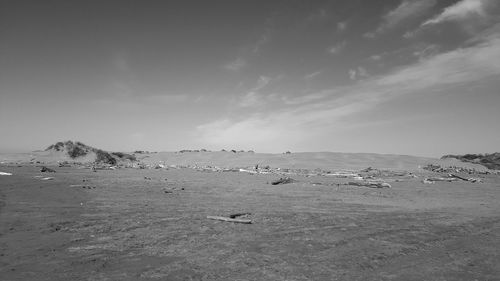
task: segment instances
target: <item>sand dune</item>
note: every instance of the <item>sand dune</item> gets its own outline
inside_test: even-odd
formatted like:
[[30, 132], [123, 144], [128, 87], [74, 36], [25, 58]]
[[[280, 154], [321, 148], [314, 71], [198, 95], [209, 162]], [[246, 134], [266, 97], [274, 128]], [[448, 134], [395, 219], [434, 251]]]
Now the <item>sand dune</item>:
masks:
[[[192, 165], [226, 167], [252, 167], [257, 164], [262, 167], [268, 165], [274, 168], [339, 170], [356, 170], [371, 167], [380, 169], [403, 170], [411, 171], [418, 170], [420, 166], [432, 163], [444, 166], [456, 166], [472, 168], [479, 170], [487, 169], [479, 164], [465, 163], [453, 158], [443, 159], [401, 155], [365, 153], [312, 152], [307, 152], [287, 154], [254, 153], [244, 152], [189, 152], [185, 153], [173, 152], [158, 152], [160, 153], [136, 154], [137, 160], [147, 164], [163, 163], [167, 165]], [[95, 161], [95, 156], [92, 152], [83, 157], [73, 158], [60, 151], [42, 151], [40, 152], [9, 154], [0, 154], [0, 162], [9, 163], [18, 163], [39, 162], [47, 164], [54, 164], [65, 161], [86, 163]]]
[[318, 169], [332, 170], [349, 169], [355, 170], [370, 167], [382, 169], [403, 170], [415, 170], [419, 167], [430, 163], [434, 163], [446, 166], [460, 166], [471, 167], [481, 170], [485, 170], [483, 166], [467, 163], [463, 163], [455, 159], [440, 159], [402, 155], [362, 153], [309, 152], [284, 154], [251, 153], [245, 152], [236, 153], [228, 152], [192, 152], [184, 153], [162, 152], [160, 153], [150, 154], [138, 156], [138, 159], [146, 163], [157, 163], [161, 161], [168, 165], [193, 165], [195, 164], [203, 166], [207, 165], [223, 167], [250, 167], [256, 165], [263, 166], [268, 165], [275, 168]]

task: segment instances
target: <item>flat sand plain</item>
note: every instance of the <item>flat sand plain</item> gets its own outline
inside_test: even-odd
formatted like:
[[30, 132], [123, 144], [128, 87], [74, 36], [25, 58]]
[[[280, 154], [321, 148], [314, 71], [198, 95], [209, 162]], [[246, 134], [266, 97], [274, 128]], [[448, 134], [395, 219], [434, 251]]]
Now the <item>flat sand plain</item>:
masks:
[[[100, 170], [96, 172], [78, 167], [49, 166], [57, 173], [40, 173], [40, 164], [16, 163], [0, 163], [0, 172], [11, 172], [13, 176], [0, 176], [0, 275], [2, 280], [500, 280], [500, 178], [495, 175], [473, 175], [482, 179], [483, 183], [455, 182], [439, 182], [424, 185], [421, 179], [437, 174], [415, 168], [413, 172], [417, 177], [387, 177], [392, 188], [376, 189], [344, 185], [346, 179], [332, 177], [295, 175], [295, 183], [283, 185], [269, 185], [280, 176], [273, 174], [252, 174], [240, 172], [211, 172], [185, 168]], [[248, 212], [253, 224], [238, 224], [206, 219], [207, 216], [223, 216]], [[376, 156], [370, 157], [365, 155], [355, 162], [344, 160], [350, 168], [386, 166]], [[206, 161], [189, 154], [182, 164]], [[141, 161], [157, 161], [161, 155], [150, 155]], [[236, 165], [227, 159], [218, 164]], [[178, 161], [169, 156], [161, 161]], [[302, 165], [314, 165], [314, 158]], [[297, 160], [291, 164], [298, 168], [301, 162]], [[54, 178], [43, 181], [40, 176]], [[395, 163], [388, 158], [387, 163]]]

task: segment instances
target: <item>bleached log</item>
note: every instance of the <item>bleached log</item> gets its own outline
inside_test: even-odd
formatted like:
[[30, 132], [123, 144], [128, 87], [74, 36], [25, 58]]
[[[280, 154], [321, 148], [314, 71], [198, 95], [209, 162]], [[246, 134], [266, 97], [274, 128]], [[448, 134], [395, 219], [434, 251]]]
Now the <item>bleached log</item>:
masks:
[[223, 221], [236, 223], [251, 224], [252, 222], [251, 220], [245, 219], [233, 219], [228, 217], [216, 216], [207, 216], [207, 219], [218, 220]]

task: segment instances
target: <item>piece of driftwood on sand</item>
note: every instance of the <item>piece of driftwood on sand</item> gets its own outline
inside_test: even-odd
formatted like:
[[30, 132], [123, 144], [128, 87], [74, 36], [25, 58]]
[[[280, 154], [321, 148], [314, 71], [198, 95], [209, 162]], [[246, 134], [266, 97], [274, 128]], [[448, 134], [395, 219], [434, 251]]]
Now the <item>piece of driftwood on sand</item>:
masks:
[[349, 185], [365, 187], [374, 188], [391, 188], [391, 185], [387, 183], [383, 182], [370, 182], [362, 181], [360, 182], [348, 182], [347, 184]]
[[220, 216], [207, 216], [207, 219], [218, 220], [223, 221], [236, 223], [251, 224], [252, 222], [251, 220], [247, 219], [239, 219], [226, 217]]
[[237, 213], [229, 215], [229, 218], [234, 219], [238, 217], [249, 215], [251, 215], [251, 213], [245, 212], [243, 213]]

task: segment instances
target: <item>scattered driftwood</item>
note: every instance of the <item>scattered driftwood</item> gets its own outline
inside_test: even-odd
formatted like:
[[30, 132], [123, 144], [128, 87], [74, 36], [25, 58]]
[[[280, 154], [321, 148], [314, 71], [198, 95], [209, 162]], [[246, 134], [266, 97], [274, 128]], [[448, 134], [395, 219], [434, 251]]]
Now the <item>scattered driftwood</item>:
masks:
[[446, 177], [448, 178], [442, 177], [432, 177], [424, 179], [427, 181], [433, 181], [431, 182], [439, 181], [443, 181], [450, 182], [457, 181], [460, 179], [453, 177]]
[[74, 185], [70, 185], [70, 187], [80, 187], [84, 189], [96, 189], [96, 186], [84, 185], [80, 185], [76, 184]]
[[443, 173], [451, 173], [455, 172], [457, 173], [478, 174], [487, 174], [492, 173], [489, 171], [477, 170], [473, 168], [460, 167], [454, 166], [443, 167], [439, 165], [431, 164], [429, 164], [423, 167], [422, 168], [422, 169], [434, 172]]
[[483, 181], [481, 179], [477, 178], [469, 178], [468, 181], [474, 183], [480, 183]]
[[271, 184], [273, 185], [286, 184], [292, 183], [296, 181], [295, 180], [289, 177], [284, 177], [272, 182]]
[[360, 186], [364, 187], [377, 188], [391, 188], [391, 185], [387, 183], [383, 182], [374, 182], [366, 181], [364, 182], [348, 182], [348, 185]]
[[466, 178], [459, 176], [455, 174], [449, 174], [449, 177], [453, 177], [461, 180], [474, 183], [479, 182], [481, 182], [481, 180], [477, 178]]
[[251, 213], [246, 212], [244, 213], [237, 213], [229, 215], [229, 218], [234, 219], [238, 217], [244, 216], [251, 215]]
[[0, 172], [0, 175], [7, 176], [13, 175], [11, 174], [13, 173], [4, 172]]
[[219, 216], [207, 216], [207, 219], [218, 220], [223, 221], [236, 223], [251, 224], [252, 222], [251, 220], [247, 219], [239, 219], [227, 217]]
[[423, 183], [430, 184], [434, 183], [436, 181], [442, 181], [451, 182], [458, 181], [460, 180], [474, 183], [478, 183], [481, 182], [481, 179], [475, 178], [465, 178], [451, 174], [447, 178], [441, 177], [437, 177], [427, 178], [423, 180]]
[[465, 181], [468, 181], [468, 179], [454, 174], [450, 174], [447, 176], [452, 177]]
[[56, 171], [50, 168], [43, 166], [42, 167], [40, 170], [40, 172], [44, 172], [55, 173]]
[[51, 177], [44, 177], [42, 178], [39, 179], [45, 181], [48, 180], [52, 180], [55, 178]]

